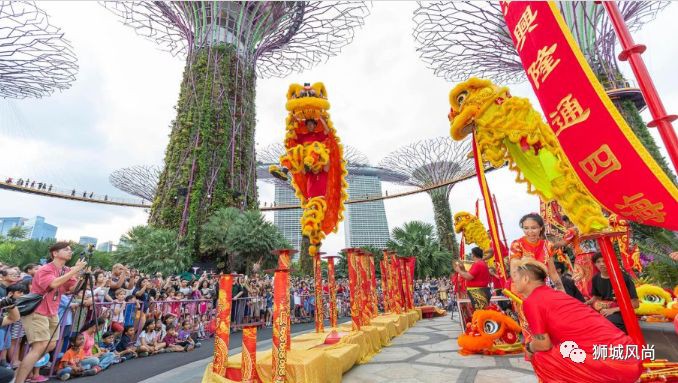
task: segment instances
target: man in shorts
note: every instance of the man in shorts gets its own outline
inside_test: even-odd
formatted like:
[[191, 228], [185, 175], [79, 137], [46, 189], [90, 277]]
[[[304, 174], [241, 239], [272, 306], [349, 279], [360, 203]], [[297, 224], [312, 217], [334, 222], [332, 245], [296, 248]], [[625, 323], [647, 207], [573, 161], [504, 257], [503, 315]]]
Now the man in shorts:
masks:
[[52, 351], [55, 347], [59, 336], [58, 329], [58, 311], [61, 295], [71, 290], [76, 286], [78, 273], [85, 268], [86, 262], [81, 259], [70, 269], [64, 265], [72, 258], [72, 250], [68, 242], [57, 242], [49, 248], [51, 262], [39, 268], [34, 277], [31, 288], [31, 293], [42, 294], [43, 300], [33, 313], [21, 319], [24, 327], [30, 350], [23, 359], [16, 373], [16, 383], [24, 383], [35, 364], [44, 353]]

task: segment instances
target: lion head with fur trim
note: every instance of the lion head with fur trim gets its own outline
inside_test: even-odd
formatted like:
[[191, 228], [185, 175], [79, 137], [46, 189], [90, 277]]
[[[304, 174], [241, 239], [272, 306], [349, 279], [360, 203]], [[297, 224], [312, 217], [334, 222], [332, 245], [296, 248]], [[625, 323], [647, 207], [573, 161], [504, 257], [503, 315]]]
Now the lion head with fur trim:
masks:
[[[501, 353], [501, 348], [506, 349], [506, 347], [496, 347], [500, 345], [516, 345], [521, 328], [518, 323], [506, 315], [496, 310], [476, 310], [473, 314], [471, 322], [467, 326], [466, 332], [458, 337], [458, 344], [460, 347], [460, 353], [464, 354], [481, 353], [489, 354], [494, 353]], [[515, 348], [519, 350], [520, 346]]]
[[302, 85], [294, 83], [289, 86], [287, 96], [286, 108], [296, 119], [301, 121], [309, 119], [317, 119], [324, 116], [331, 106], [327, 98], [327, 92], [325, 86], [322, 82], [317, 82], [312, 85], [308, 83]]
[[474, 78], [471, 78], [464, 82], [460, 83], [452, 89], [449, 95], [449, 100], [451, 108], [450, 112], [448, 116], [450, 123], [450, 132], [453, 139], [460, 140], [472, 132], [475, 126], [475, 120], [486, 108], [491, 103], [495, 101], [500, 94], [507, 90], [494, 84], [490, 80]]

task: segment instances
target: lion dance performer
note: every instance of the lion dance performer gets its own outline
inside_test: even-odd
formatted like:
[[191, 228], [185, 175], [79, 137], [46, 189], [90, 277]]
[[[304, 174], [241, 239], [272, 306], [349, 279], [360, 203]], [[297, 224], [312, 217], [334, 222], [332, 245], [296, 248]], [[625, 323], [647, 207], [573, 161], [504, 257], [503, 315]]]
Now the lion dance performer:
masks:
[[322, 240], [332, 231], [336, 231], [338, 223], [343, 220], [344, 202], [347, 198], [345, 177], [347, 173], [343, 156], [343, 149], [329, 116], [328, 110], [330, 105], [327, 99], [327, 92], [323, 83], [319, 82], [311, 85], [307, 83], [303, 85], [295, 84], [290, 85], [287, 95], [286, 108], [288, 112], [285, 141], [286, 153], [279, 158], [283, 168], [274, 165], [269, 168], [271, 174], [283, 180], [288, 180], [287, 173], [291, 174], [293, 186], [302, 206], [303, 212], [301, 220], [302, 232], [310, 241], [309, 254], [317, 257]]
[[572, 221], [584, 234], [605, 229], [608, 225], [608, 220], [603, 214], [601, 208], [590, 195], [577, 176], [562, 150], [555, 134], [529, 102], [526, 98], [512, 97], [507, 87], [499, 87], [488, 80], [473, 78], [457, 85], [450, 93], [451, 110], [449, 115], [452, 139], [461, 140], [469, 134], [474, 133], [481, 156], [495, 167], [501, 167], [508, 161], [509, 168], [517, 173], [516, 182], [528, 184], [528, 193], [536, 194], [545, 201], [555, 199], [561, 205]]

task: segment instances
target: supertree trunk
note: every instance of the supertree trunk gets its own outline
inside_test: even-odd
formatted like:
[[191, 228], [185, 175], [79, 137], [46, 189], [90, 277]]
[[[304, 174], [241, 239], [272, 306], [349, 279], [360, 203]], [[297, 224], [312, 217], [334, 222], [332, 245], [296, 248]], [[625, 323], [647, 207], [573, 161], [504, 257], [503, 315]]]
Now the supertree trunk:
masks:
[[212, 211], [223, 207], [256, 208], [256, 191], [254, 137], [255, 111], [254, 107], [255, 89], [255, 76], [253, 67], [242, 62], [232, 45], [220, 45], [196, 50], [188, 58], [177, 105], [177, 116], [173, 124], [169, 143], [166, 150], [164, 168], [160, 176], [156, 196], [152, 207], [149, 223], [155, 226], [175, 229], [193, 251], [197, 253], [200, 237], [200, 228]]
[[434, 212], [434, 217], [439, 241], [444, 249], [451, 252], [455, 258], [459, 256], [458, 251], [458, 246], [454, 232], [454, 226], [452, 220], [452, 215], [449, 200], [449, 190], [443, 187], [430, 192], [430, 196], [432, 200]]

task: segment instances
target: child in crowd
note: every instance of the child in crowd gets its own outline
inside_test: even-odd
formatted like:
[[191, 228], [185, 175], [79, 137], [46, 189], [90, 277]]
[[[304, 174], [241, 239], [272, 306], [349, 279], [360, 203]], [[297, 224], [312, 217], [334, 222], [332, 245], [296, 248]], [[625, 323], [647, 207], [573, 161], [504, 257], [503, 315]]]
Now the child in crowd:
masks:
[[167, 333], [163, 339], [163, 341], [166, 345], [166, 349], [171, 352], [175, 352], [188, 351], [188, 347], [186, 342], [181, 342], [185, 344], [183, 345], [179, 344], [178, 338], [178, 334], [176, 330], [176, 325], [169, 325], [167, 328]]
[[115, 349], [120, 355], [125, 357], [129, 359], [137, 357], [137, 348], [134, 344], [135, 328], [132, 326], [128, 326], [124, 328], [123, 334], [117, 344]]
[[[116, 350], [115, 337], [115, 332], [105, 332], [102, 336], [99, 345], [99, 349], [101, 352], [106, 351], [114, 354], [116, 358], [113, 363], [115, 364], [120, 363], [128, 359], [126, 356], [124, 356]], [[129, 352], [125, 354], [129, 356]]]
[[182, 327], [178, 334], [178, 340], [180, 345], [184, 345], [182, 343], [186, 342], [186, 346], [187, 351], [190, 351], [197, 347], [200, 347], [200, 343], [195, 343], [191, 336], [191, 332], [190, 323], [187, 319], [182, 322]]
[[155, 331], [155, 320], [147, 320], [144, 325], [141, 333], [140, 333], [136, 343], [137, 349], [138, 347], [139, 356], [145, 356], [155, 354], [160, 352], [164, 348], [165, 344], [163, 343], [157, 343], [157, 334]]
[[112, 311], [113, 311], [111, 320], [112, 322], [111, 327], [112, 331], [119, 334], [123, 332], [124, 327], [125, 323], [125, 311], [127, 305], [125, 299], [126, 291], [122, 289], [118, 289], [115, 293], [115, 299], [112, 305]]
[[112, 364], [116, 363], [118, 359], [115, 354], [106, 350], [99, 350], [95, 342], [95, 334], [98, 329], [103, 329], [105, 325], [106, 319], [104, 318], [99, 318], [95, 321], [90, 321], [84, 325], [82, 333], [84, 338], [84, 343], [82, 347], [85, 357], [93, 357], [99, 359], [98, 367], [102, 369], [102, 370], [107, 368]]
[[206, 314], [203, 314], [197, 324], [197, 334], [198, 340], [203, 340], [207, 339], [206, 326], [208, 322], [208, 318]]
[[166, 335], [166, 327], [162, 320], [161, 319], [157, 319], [156, 321], [155, 319], [155, 325], [156, 341], [160, 344]]
[[67, 380], [72, 376], [92, 376], [97, 374], [99, 370], [98, 367], [99, 359], [94, 357], [86, 357], [83, 348], [85, 340], [84, 336], [81, 333], [71, 338], [69, 349], [66, 352], [61, 359], [58, 368], [57, 376], [63, 381]]
[[125, 302], [126, 302], [124, 314], [124, 326], [126, 327], [130, 326], [134, 326], [137, 312], [138, 312], [139, 304], [136, 299], [135, 295], [130, 295], [125, 297]]

